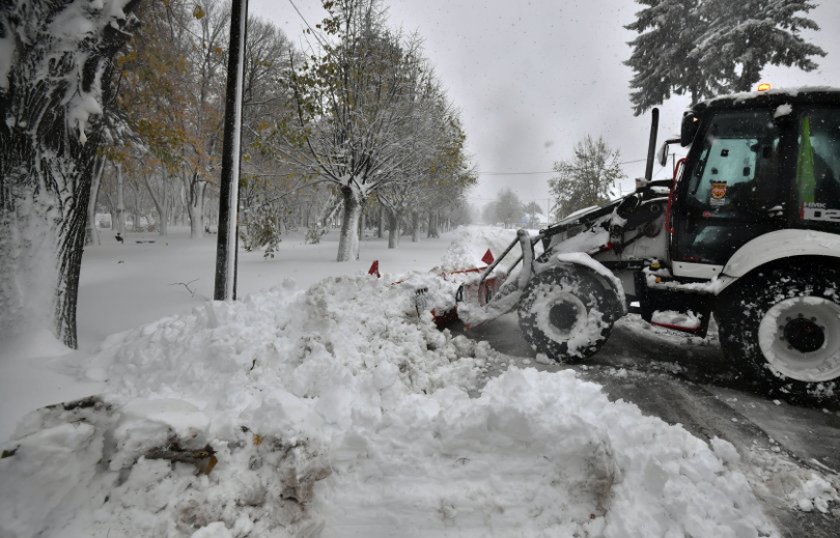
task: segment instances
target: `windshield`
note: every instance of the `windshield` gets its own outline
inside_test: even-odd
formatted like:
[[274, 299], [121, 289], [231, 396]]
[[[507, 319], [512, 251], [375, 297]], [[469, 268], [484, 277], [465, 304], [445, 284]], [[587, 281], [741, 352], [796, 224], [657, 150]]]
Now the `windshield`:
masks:
[[706, 130], [700, 158], [690, 178], [689, 195], [694, 205], [704, 206], [719, 215], [743, 212], [752, 207], [764, 207], [775, 200], [779, 191], [776, 178], [779, 161], [779, 131], [773, 121], [769, 111], [748, 111], [744, 112], [722, 113], [715, 116]]
[[799, 124], [796, 188], [801, 219], [810, 222], [829, 222], [840, 223], [840, 110], [835, 109], [818, 108], [806, 110], [800, 117]]

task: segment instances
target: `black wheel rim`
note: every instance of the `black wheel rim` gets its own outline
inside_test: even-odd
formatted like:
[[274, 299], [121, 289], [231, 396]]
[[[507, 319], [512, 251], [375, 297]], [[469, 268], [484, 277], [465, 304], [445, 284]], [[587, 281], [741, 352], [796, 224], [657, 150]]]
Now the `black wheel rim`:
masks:
[[574, 325], [578, 314], [578, 309], [572, 304], [564, 302], [560, 302], [560, 303], [553, 305], [549, 313], [549, 322], [554, 326], [560, 330], [566, 332], [570, 331]]
[[800, 317], [789, 320], [785, 325], [783, 331], [785, 341], [792, 347], [798, 351], [804, 353], [808, 353], [813, 352], [821, 348], [825, 342], [825, 334], [823, 328], [818, 325], [813, 321], [804, 317]]

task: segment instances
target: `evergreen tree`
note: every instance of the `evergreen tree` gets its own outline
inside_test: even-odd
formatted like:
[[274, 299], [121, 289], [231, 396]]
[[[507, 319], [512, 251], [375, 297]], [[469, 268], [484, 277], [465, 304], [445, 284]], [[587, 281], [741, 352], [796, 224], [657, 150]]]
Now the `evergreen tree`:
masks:
[[672, 92], [678, 95], [690, 94], [693, 102], [706, 93], [706, 79], [697, 65], [689, 60], [700, 25], [695, 8], [697, 0], [636, 0], [647, 7], [636, 14], [638, 20], [624, 27], [640, 34], [629, 44], [633, 49], [630, 59], [624, 63], [634, 69], [634, 76], [631, 82], [631, 101], [637, 115], [669, 98]]
[[673, 94], [690, 94], [694, 103], [702, 98], [732, 91], [746, 91], [760, 79], [761, 70], [768, 64], [791, 66], [810, 71], [818, 67], [811, 57], [826, 55], [822, 49], [805, 41], [800, 34], [802, 30], [818, 30], [819, 26], [814, 21], [803, 16], [813, 9], [814, 3], [803, 0], [745, 0], [738, 2], [722, 0], [636, 0], [646, 7], [637, 13], [637, 20], [625, 27], [640, 34], [628, 44], [634, 49], [627, 63], [633, 70], [631, 101], [637, 115], [669, 98]]
[[564, 161], [555, 163], [554, 169], [559, 175], [549, 180], [549, 188], [554, 198], [555, 218], [559, 220], [577, 210], [606, 203], [609, 199], [610, 191], [615, 182], [625, 177], [619, 165], [619, 151], [610, 149], [600, 136], [596, 141], [588, 135], [575, 146], [573, 160], [569, 162]]
[[697, 44], [694, 54], [703, 72], [708, 78], [719, 81], [725, 89], [733, 91], [748, 91], [760, 80], [762, 68], [767, 65], [795, 66], [805, 71], [813, 71], [818, 65], [810, 58], [827, 54], [821, 48], [805, 41], [800, 35], [801, 30], [819, 30], [819, 26], [812, 20], [799, 15], [806, 13], [815, 7], [812, 2], [797, 0], [741, 0], [737, 2], [726, 0], [707, 0], [701, 4], [708, 30], [704, 39]]

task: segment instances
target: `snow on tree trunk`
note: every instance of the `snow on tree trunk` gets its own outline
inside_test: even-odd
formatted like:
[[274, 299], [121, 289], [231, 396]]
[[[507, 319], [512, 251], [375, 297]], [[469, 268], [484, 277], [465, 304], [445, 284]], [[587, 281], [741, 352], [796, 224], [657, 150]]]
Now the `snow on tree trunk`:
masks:
[[23, 0], [0, 3], [0, 55], [12, 61], [0, 63], [0, 208], [0, 331], [51, 326], [56, 337], [72, 348], [77, 347], [76, 308], [88, 203], [96, 154], [103, 135], [100, 121], [103, 102], [108, 102], [113, 56], [124, 44], [137, 20], [131, 13], [138, 0], [102, 0], [98, 2], [57, 2], [53, 0]]
[[188, 183], [187, 187], [188, 191], [187, 208], [190, 224], [190, 237], [194, 239], [204, 237], [204, 205], [207, 182], [202, 180], [197, 180]]
[[364, 237], [365, 221], [367, 216], [366, 207], [366, 200], [363, 200], [361, 203], [360, 215], [358, 225], [358, 235], [361, 241]]
[[357, 195], [351, 187], [344, 186], [341, 190], [344, 209], [340, 233], [337, 260], [339, 262], [357, 260], [359, 257], [359, 244], [358, 225], [361, 214], [362, 206]]
[[99, 159], [96, 165], [91, 188], [91, 192], [89, 198], [87, 210], [87, 228], [85, 242], [86, 245], [94, 244], [97, 245], [101, 244], [98, 230], [96, 222], [96, 211], [97, 201], [101, 184], [101, 180], [105, 165], [104, 159]]

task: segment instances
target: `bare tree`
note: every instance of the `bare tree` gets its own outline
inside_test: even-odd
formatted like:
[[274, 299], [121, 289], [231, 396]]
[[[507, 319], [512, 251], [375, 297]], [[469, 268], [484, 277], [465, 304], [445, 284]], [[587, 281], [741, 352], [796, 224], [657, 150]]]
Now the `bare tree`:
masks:
[[[279, 131], [291, 148], [287, 157], [336, 186], [342, 199], [343, 215], [337, 261], [357, 259], [359, 248], [359, 221], [365, 200], [385, 185], [400, 178], [399, 174], [421, 149], [414, 146], [414, 134], [404, 128], [406, 113], [418, 83], [419, 47], [416, 42], [407, 43], [384, 27], [383, 12], [379, 0], [338, 0], [323, 2], [330, 14], [322, 26], [337, 37], [335, 45], [323, 41], [321, 55], [302, 65], [292, 79], [298, 106], [297, 123], [292, 128]], [[304, 148], [304, 155], [293, 148]]]
[[504, 189], [498, 193], [496, 200], [495, 212], [498, 219], [503, 222], [506, 228], [510, 225], [517, 224], [525, 213], [523, 205], [517, 195], [511, 189]]
[[575, 146], [573, 160], [554, 163], [554, 169], [558, 176], [549, 180], [549, 187], [554, 199], [555, 211], [554, 217], [558, 220], [577, 210], [592, 206], [602, 205], [608, 201], [610, 192], [616, 182], [624, 177], [619, 161], [619, 151], [609, 148], [601, 136], [595, 141], [588, 135]]

